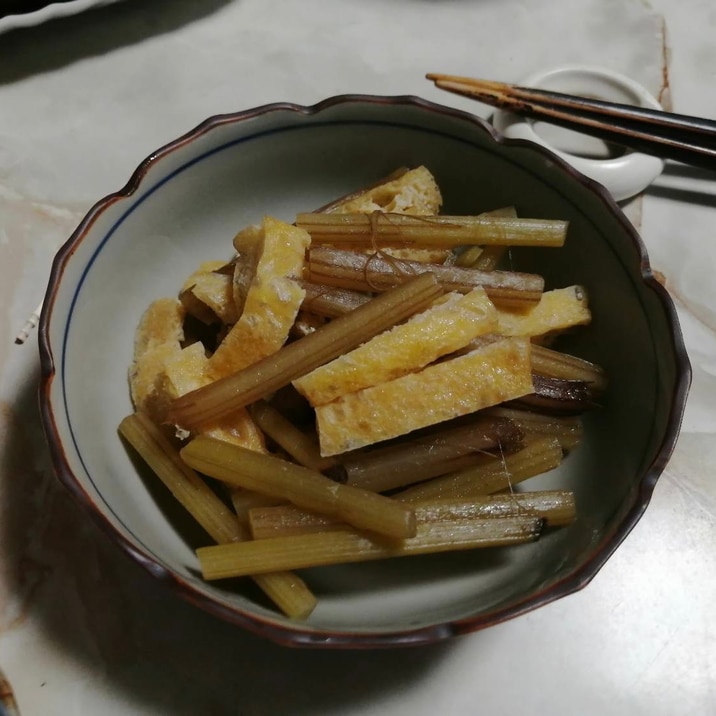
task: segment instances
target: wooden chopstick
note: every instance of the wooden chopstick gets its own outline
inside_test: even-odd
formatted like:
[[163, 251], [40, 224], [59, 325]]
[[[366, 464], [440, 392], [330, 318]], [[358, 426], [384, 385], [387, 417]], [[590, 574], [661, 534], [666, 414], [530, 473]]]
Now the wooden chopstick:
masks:
[[431, 73], [427, 76], [438, 88], [477, 100], [518, 114], [545, 121], [645, 153], [712, 170], [716, 169], [716, 121], [657, 110], [491, 81]]

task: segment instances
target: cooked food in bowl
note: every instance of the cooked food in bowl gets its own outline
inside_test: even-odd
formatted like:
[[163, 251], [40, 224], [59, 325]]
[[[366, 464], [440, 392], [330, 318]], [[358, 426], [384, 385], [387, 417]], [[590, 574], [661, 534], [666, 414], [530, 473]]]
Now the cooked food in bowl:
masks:
[[[639, 239], [606, 194], [542, 150], [522, 143], [502, 143], [476, 118], [412, 99], [340, 98], [309, 109], [281, 105], [215, 118], [144, 163], [125, 191], [96, 205], [56, 261], [42, 328], [44, 362], [43, 416], [60, 475], [105, 527], [145, 566], [174, 583], [181, 594], [211, 611], [282, 642], [352, 646], [426, 642], [494, 623], [585, 585], [638, 518], [677, 433], [689, 373], [668, 296], [649, 276]], [[189, 521], [161, 480], [199, 521]], [[371, 185], [400, 165], [415, 168]], [[92, 394], [102, 413], [86, 404]], [[631, 410], [619, 398], [629, 392]]]
[[[183, 284], [176, 298], [153, 300], [138, 325], [130, 383], [136, 413], [122, 421], [120, 431], [220, 547], [196, 550], [206, 579], [251, 576], [288, 616], [307, 618], [317, 602], [303, 580], [285, 570], [445, 551], [506, 546], [537, 540], [545, 525], [568, 524], [576, 517], [573, 491], [514, 492], [516, 483], [559, 466], [564, 451], [575, 449], [582, 426], [577, 416], [596, 403], [607, 382], [603, 371], [592, 363], [541, 346], [560, 333], [591, 322], [585, 289], [576, 286], [544, 292], [541, 276], [496, 269], [501, 256], [518, 246], [562, 247], [568, 224], [558, 220], [521, 220], [512, 206], [468, 218], [440, 215], [441, 193], [427, 167], [397, 172], [370, 189], [334, 202], [321, 212], [300, 214], [293, 226], [271, 217], [240, 231], [232, 241], [236, 253], [224, 264], [203, 263]], [[305, 399], [305, 417], [294, 423], [282, 410], [286, 386]], [[401, 207], [397, 212], [372, 208], [379, 205]], [[202, 476], [217, 478], [211, 488]]]

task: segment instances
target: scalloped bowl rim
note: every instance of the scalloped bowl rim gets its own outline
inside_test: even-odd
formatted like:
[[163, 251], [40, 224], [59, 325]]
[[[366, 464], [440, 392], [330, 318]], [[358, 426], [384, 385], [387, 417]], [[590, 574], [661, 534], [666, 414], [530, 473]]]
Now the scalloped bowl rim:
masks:
[[[285, 645], [339, 648], [371, 648], [428, 644], [500, 623], [582, 589], [589, 583], [638, 522], [648, 505], [654, 488], [673, 451], [678, 437], [691, 378], [691, 370], [674, 305], [667, 291], [654, 277], [642, 239], [605, 188], [582, 174], [548, 149], [526, 140], [504, 137], [486, 121], [470, 113], [409, 95], [389, 96], [346, 94], [330, 97], [313, 105], [306, 106], [288, 102], [276, 102], [241, 111], [211, 116], [186, 133], [148, 155], [137, 167], [123, 188], [98, 200], [90, 209], [54, 258], [39, 325], [41, 376], [39, 391], [41, 418], [55, 470], [60, 480], [99, 525], [122, 549], [151, 574], [168, 584], [178, 595], [208, 612]], [[98, 217], [116, 202], [134, 196], [153, 165], [205, 134], [222, 125], [238, 123], [277, 111], [284, 111], [313, 116], [338, 104], [365, 103], [376, 105], [409, 105], [425, 111], [450, 116], [472, 124], [479, 131], [486, 132], [497, 143], [504, 146], [528, 147], [547, 158], [592, 192], [618, 220], [638, 251], [641, 277], [645, 285], [657, 295], [670, 328], [676, 367], [676, 378], [664, 437], [642, 477], [634, 504], [613, 532], [605, 535], [589, 560], [564, 578], [516, 603], [476, 616], [413, 629], [372, 633], [331, 631], [328, 635], [297, 624], [283, 625], [268, 621], [255, 614], [220, 604], [199, 592], [188, 582], [162, 565], [118, 530], [98, 509], [70, 467], [63, 449], [63, 438], [56, 422], [50, 392], [56, 373], [50, 330], [55, 300], [64, 272], [76, 249], [91, 230]]]

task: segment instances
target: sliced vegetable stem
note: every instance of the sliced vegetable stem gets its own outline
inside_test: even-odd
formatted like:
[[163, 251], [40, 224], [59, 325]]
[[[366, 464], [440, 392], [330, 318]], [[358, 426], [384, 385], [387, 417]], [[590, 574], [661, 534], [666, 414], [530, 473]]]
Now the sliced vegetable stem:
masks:
[[338, 469], [348, 484], [378, 492], [382, 492], [425, 480], [459, 468], [455, 463], [456, 459], [463, 458], [464, 467], [475, 461], [474, 456], [499, 446], [507, 452], [514, 451], [520, 444], [523, 434], [517, 425], [508, 420], [490, 420], [482, 417], [457, 424], [440, 425], [424, 434], [396, 441], [388, 445], [357, 453], [340, 460]]
[[341, 563], [347, 563], [403, 556], [518, 544], [535, 540], [541, 532], [542, 519], [521, 516], [509, 518], [489, 518], [478, 520], [453, 520], [421, 525], [413, 538], [393, 543], [374, 540], [358, 532], [340, 531], [259, 540], [231, 545], [200, 548], [197, 552], [204, 579], [213, 580], [281, 569], [297, 569]]
[[[248, 538], [249, 534], [237, 518], [202, 479], [182, 461], [176, 449], [156, 425], [146, 416], [139, 412], [122, 419], [118, 430], [145, 461], [181, 504], [197, 521], [218, 544], [237, 543]], [[298, 619], [306, 619], [316, 606], [317, 599], [299, 576], [283, 570], [264, 570], [269, 572], [253, 577], [258, 585], [287, 616]]]
[[387, 497], [354, 487], [341, 485], [319, 473], [304, 467], [273, 456], [259, 453], [225, 442], [200, 435], [180, 450], [182, 459], [195, 469], [211, 477], [274, 497], [284, 499], [304, 508], [337, 517], [357, 527], [395, 538], [404, 538], [415, 535], [415, 516], [412, 508]]
[[[469, 247], [457, 256], [456, 265], [486, 271], [494, 270], [508, 248], [507, 246], [493, 245], [475, 246]], [[517, 218], [517, 213], [514, 206], [507, 206], [483, 213], [479, 216], [491, 218]]]
[[503, 257], [507, 252], [509, 247], [503, 246], [487, 246], [475, 260], [472, 265], [472, 268], [483, 271], [492, 271], [496, 269]]
[[[527, 515], [544, 519], [548, 526], [564, 526], [572, 523], [576, 517], [574, 494], [569, 491], [556, 490], [477, 496], [466, 499], [452, 498], [436, 499], [415, 503], [417, 524], [450, 520], [504, 517]], [[249, 524], [254, 539], [292, 536], [331, 530], [349, 529], [347, 525], [335, 519], [291, 505], [282, 505], [273, 507], [253, 507], [249, 513]]]
[[329, 457], [322, 457], [320, 454], [317, 436], [305, 433], [267, 402], [261, 400], [251, 405], [251, 414], [259, 428], [269, 437], [282, 448], [299, 464], [319, 472], [323, 472], [336, 465], [336, 460]]
[[195, 471], [182, 461], [177, 450], [157, 426], [143, 413], [135, 413], [124, 418], [119, 425], [119, 432], [136, 451], [180, 503], [196, 520], [215, 542], [224, 543], [243, 539], [247, 537], [233, 513]]
[[233, 508], [241, 525], [248, 528], [249, 522], [249, 513], [251, 509], [256, 508], [271, 507], [285, 504], [285, 501], [256, 492], [252, 490], [231, 486], [229, 489], [229, 494]]
[[446, 291], [458, 291], [466, 293], [479, 286], [483, 287], [489, 298], [500, 307], [519, 310], [532, 307], [540, 301], [544, 286], [544, 279], [536, 274], [500, 271], [483, 271], [457, 266], [430, 264], [389, 256], [379, 251], [371, 254], [323, 246], [313, 246], [308, 252], [308, 275], [311, 282], [360, 291], [385, 291], [412, 279], [416, 276], [428, 272], [433, 274]]
[[299, 280], [299, 285], [306, 293], [301, 307], [308, 312], [332, 318], [345, 314], [371, 300], [371, 295], [365, 292], [348, 290], [326, 285], [316, 284], [309, 281]]
[[589, 384], [590, 388], [593, 392], [600, 393], [606, 389], [607, 381], [606, 372], [600, 366], [580, 358], [535, 344], [531, 356], [532, 368], [534, 372], [545, 376], [569, 380], [582, 381]]
[[527, 435], [549, 437], [556, 438], [564, 451], [572, 450], [578, 445], [583, 436], [583, 424], [580, 416], [567, 416], [546, 414], [528, 410], [522, 410], [501, 406], [485, 409], [485, 414], [493, 416], [506, 418], [513, 421], [523, 429]]
[[562, 448], [555, 438], [535, 438], [527, 444], [525, 448], [511, 455], [495, 458], [486, 458], [482, 464], [454, 473], [435, 478], [407, 489], [396, 495], [395, 499], [406, 502], [414, 503], [430, 499], [454, 497], [466, 498], [475, 496], [492, 494], [501, 490], [510, 489], [515, 485], [529, 478], [555, 468], [560, 465], [563, 455]]
[[186, 429], [193, 429], [216, 421], [257, 400], [266, 396], [324, 363], [352, 349], [379, 333], [431, 304], [443, 291], [432, 274], [426, 273], [373, 299], [364, 305], [330, 322], [303, 338], [285, 346], [277, 352], [240, 371], [184, 395], [174, 401], [170, 407], [168, 420]]

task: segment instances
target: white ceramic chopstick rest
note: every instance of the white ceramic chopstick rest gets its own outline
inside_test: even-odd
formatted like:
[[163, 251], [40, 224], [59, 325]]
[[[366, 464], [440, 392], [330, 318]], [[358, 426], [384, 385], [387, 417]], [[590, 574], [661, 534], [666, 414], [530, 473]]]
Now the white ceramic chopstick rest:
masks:
[[[493, 125], [506, 137], [526, 139], [545, 146], [584, 174], [605, 186], [617, 201], [625, 200], [640, 193], [662, 173], [664, 161], [657, 157], [637, 152], [627, 151], [618, 156], [587, 156], [600, 152], [605, 153], [605, 145], [601, 141], [573, 131], [549, 126], [504, 110], [497, 110], [493, 117]], [[611, 70], [586, 66], [566, 66], [535, 74], [517, 83], [523, 86], [536, 88], [656, 109], [663, 109], [658, 101], [642, 86], [630, 78]]]

